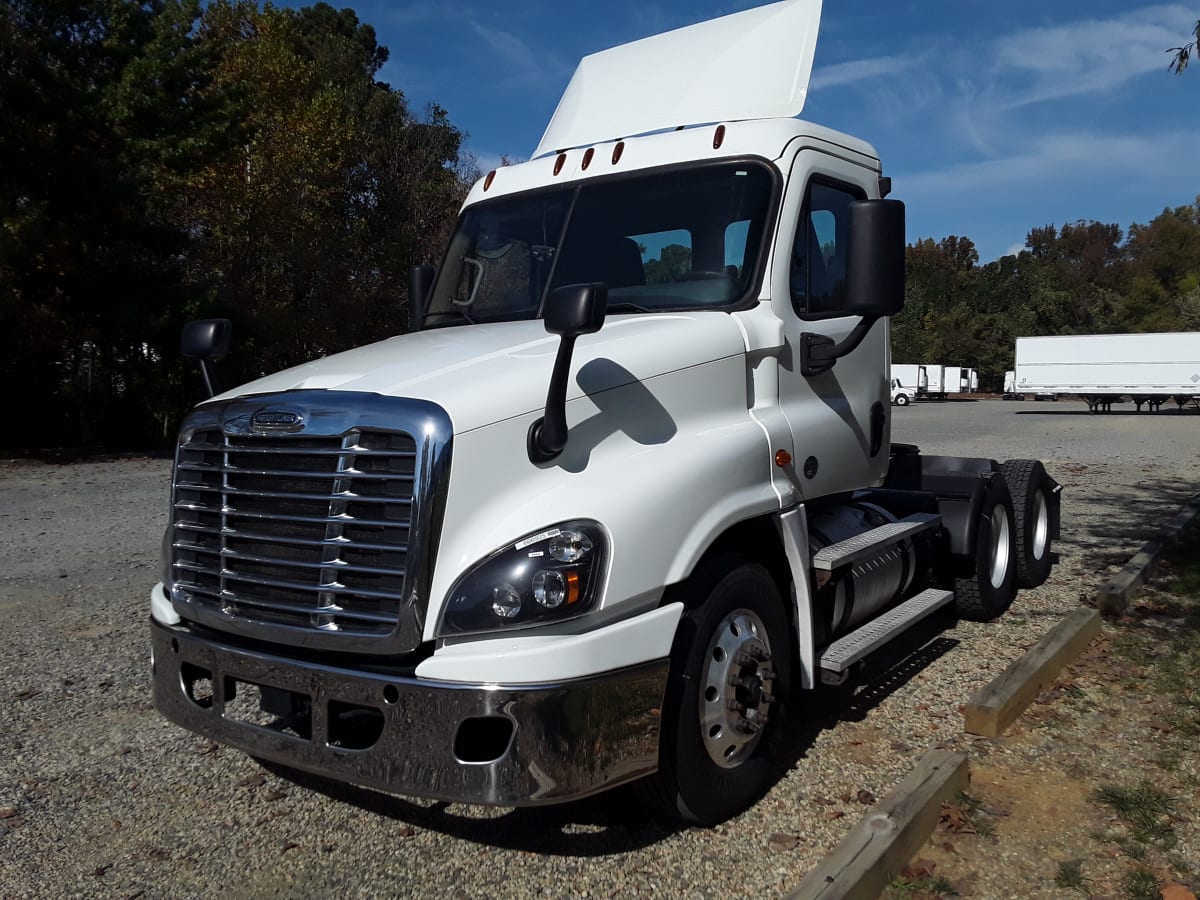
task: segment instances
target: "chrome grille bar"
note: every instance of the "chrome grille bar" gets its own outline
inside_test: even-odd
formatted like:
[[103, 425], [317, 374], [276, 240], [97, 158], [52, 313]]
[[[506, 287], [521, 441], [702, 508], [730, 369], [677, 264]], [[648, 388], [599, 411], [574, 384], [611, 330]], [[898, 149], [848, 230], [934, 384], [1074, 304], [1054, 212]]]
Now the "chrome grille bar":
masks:
[[[181, 615], [211, 627], [264, 640], [349, 651], [385, 654], [407, 653], [420, 643], [448, 469], [451, 430], [448, 416], [432, 403], [345, 392], [299, 391], [202, 405], [185, 422], [177, 452], [174, 477], [171, 597]], [[296, 428], [274, 428], [281, 418], [299, 423]], [[264, 427], [255, 430], [255, 416], [264, 411]]]

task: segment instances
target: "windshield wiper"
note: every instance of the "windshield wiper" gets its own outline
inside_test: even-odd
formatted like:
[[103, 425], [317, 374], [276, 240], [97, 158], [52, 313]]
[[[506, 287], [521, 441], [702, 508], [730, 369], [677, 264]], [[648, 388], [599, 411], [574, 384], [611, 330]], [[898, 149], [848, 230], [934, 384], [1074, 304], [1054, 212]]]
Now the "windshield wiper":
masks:
[[607, 304], [607, 312], [623, 311], [628, 311], [650, 313], [660, 311], [627, 301], [621, 301]]
[[457, 309], [433, 311], [426, 313], [424, 325], [431, 324], [430, 319], [437, 317], [452, 317], [456, 319], [463, 320], [469, 324], [476, 325], [476, 320], [472, 318], [464, 308]]

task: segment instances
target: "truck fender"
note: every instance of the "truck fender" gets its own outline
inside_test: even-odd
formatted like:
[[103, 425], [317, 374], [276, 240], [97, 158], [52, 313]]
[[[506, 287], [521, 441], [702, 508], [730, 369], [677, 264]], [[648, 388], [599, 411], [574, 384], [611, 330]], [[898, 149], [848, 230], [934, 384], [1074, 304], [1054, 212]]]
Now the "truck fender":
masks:
[[1000, 464], [993, 460], [978, 458], [934, 456], [905, 453], [892, 457], [884, 487], [889, 490], [917, 492], [935, 497], [948, 541], [948, 552], [955, 557], [970, 558], [974, 551], [981, 508], [991, 479], [1002, 476]]

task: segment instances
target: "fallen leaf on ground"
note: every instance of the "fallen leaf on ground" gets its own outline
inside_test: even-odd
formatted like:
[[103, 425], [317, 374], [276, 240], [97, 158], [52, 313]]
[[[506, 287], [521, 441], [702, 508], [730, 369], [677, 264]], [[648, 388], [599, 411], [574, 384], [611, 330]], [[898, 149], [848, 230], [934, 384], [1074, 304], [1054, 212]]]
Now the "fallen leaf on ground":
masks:
[[783, 851], [789, 851], [795, 849], [800, 843], [800, 839], [794, 836], [780, 833], [772, 834], [769, 840], [769, 844], [773, 849]]
[[237, 785], [244, 787], [255, 787], [263, 785], [266, 781], [266, 776], [260, 772], [246, 777], [239, 781]]
[[1196, 895], [1184, 885], [1175, 883], [1164, 886], [1161, 890], [1161, 894], [1164, 900], [1196, 900]]
[[876, 796], [870, 792], [864, 789], [857, 792], [856, 798], [859, 803], [866, 805], [870, 805], [876, 803]]

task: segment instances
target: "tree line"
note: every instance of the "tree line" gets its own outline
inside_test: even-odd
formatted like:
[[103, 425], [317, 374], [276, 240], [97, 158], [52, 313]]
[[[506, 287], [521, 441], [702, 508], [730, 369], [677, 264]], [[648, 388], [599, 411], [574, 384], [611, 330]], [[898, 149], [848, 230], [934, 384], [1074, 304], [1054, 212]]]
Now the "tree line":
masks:
[[927, 362], [978, 368], [982, 390], [1000, 391], [1005, 370], [1013, 368], [1014, 342], [1018, 336], [1200, 331], [1200, 197], [1195, 203], [1165, 210], [1148, 224], [1133, 224], [1125, 234], [1119, 225], [1088, 221], [1032, 228], [1022, 252], [982, 265], [971, 239], [952, 235], [937, 241], [925, 238], [906, 248], [906, 306], [892, 322], [893, 359], [898, 362]]
[[73, 0], [6, 0], [0, 9], [0, 375], [9, 402], [0, 448], [67, 446], [148, 447], [169, 442], [183, 412], [199, 395], [194, 373], [178, 356], [180, 326], [191, 317], [226, 316], [235, 321], [235, 353], [221, 365], [227, 384], [403, 329], [408, 265], [435, 258], [474, 172], [461, 132], [437, 106], [415, 115], [401, 92], [376, 79], [389, 53], [354, 13], [321, 3], [293, 11], [250, 0]]
[[[81, 446], [140, 448], [169, 445], [183, 413], [201, 394], [194, 367], [178, 357], [179, 330], [188, 319], [221, 315], [235, 321], [235, 350], [220, 368], [228, 385], [404, 330], [407, 318], [406, 273], [412, 263], [437, 260], [475, 170], [461, 132], [438, 106], [414, 114], [401, 91], [377, 79], [389, 56], [371, 26], [324, 3], [291, 11], [252, 0], [5, 0], [0, 9], [0, 375], [9, 403], [0, 449]], [[1092, 221], [1034, 228], [1022, 252], [982, 266], [969, 237], [918, 240], [907, 251], [907, 307], [893, 322], [893, 358], [974, 366], [985, 388], [998, 389], [1018, 335], [1200, 329], [1200, 200], [1128, 229]], [[661, 266], [681, 264], [664, 252]]]

